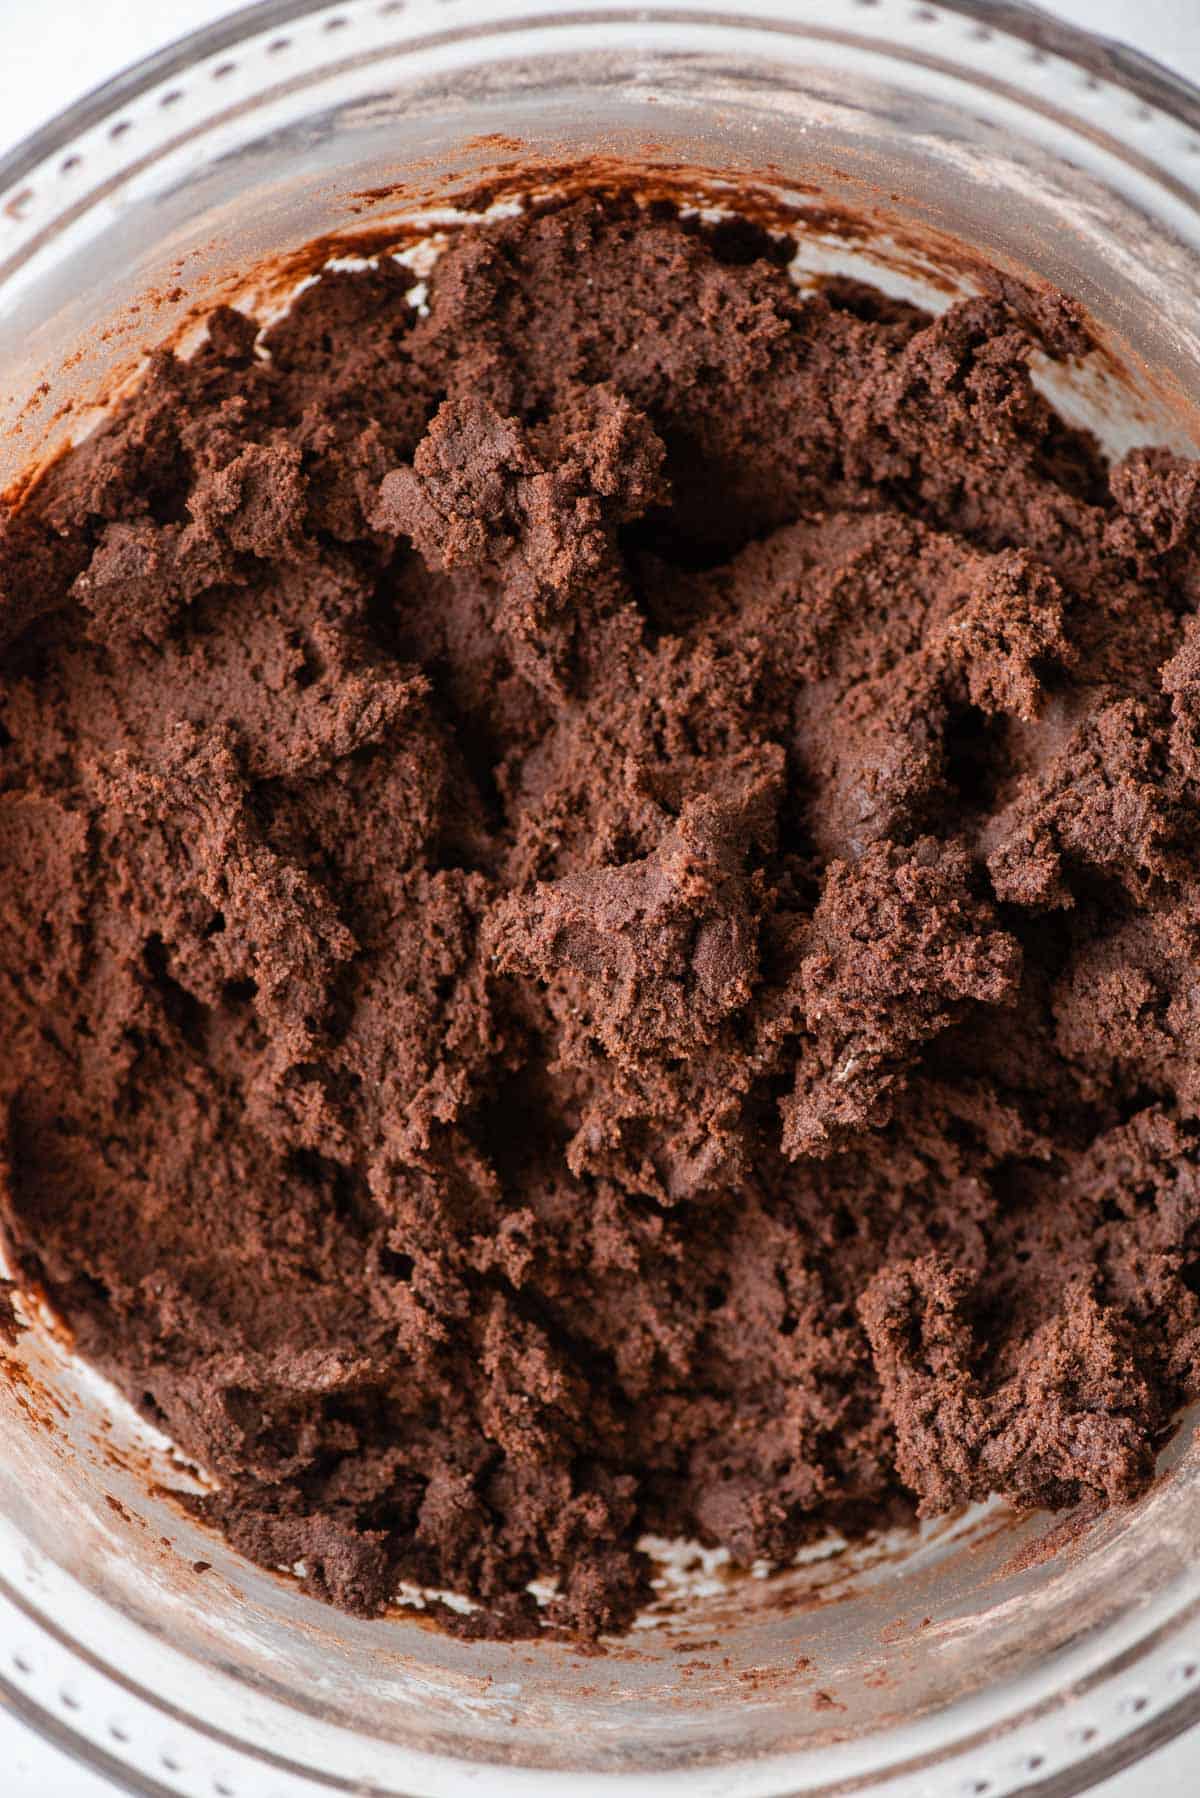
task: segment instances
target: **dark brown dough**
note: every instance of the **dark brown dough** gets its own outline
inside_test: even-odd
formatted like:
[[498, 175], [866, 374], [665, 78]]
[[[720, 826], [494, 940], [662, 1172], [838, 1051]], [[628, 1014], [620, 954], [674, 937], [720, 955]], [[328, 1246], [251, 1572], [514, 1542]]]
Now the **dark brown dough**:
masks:
[[[709, 231], [627, 201], [580, 200], [456, 236], [416, 310], [401, 266], [325, 274], [269, 331], [222, 311], [193, 361], [162, 355], [106, 428], [55, 465], [0, 534], [0, 995], [5, 1215], [12, 1244], [96, 1361], [222, 1483], [204, 1511], [260, 1562], [301, 1565], [311, 1591], [361, 1612], [384, 1607], [402, 1579], [467, 1593], [481, 1607], [454, 1628], [520, 1635], [548, 1622], [585, 1638], [624, 1627], [649, 1593], [644, 1531], [726, 1544], [737, 1563], [786, 1560], [811, 1535], [1003, 1492], [1024, 1505], [1126, 1500], [1143, 1489], [1177, 1406], [1200, 1390], [1200, 476], [1166, 452], [1136, 451], [1113, 469], [1038, 396], [1030, 354], [1071, 357], [1085, 342], [1070, 303], [1003, 285], [934, 319], [847, 283], [801, 295], [785, 273], [787, 249], [745, 227]], [[554, 1576], [558, 1593], [540, 1614], [528, 1582]]]

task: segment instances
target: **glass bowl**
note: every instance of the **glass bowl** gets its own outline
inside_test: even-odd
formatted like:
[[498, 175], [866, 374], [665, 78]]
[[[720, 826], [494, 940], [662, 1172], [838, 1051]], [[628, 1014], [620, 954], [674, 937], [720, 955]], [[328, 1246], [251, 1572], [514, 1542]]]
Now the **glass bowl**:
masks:
[[[798, 273], [848, 267], [936, 306], [974, 283], [979, 257], [1076, 294], [1091, 310], [1102, 346], [1058, 398], [1116, 449], [1138, 439], [1200, 446], [1200, 95], [1158, 68], [1021, 6], [876, 0], [665, 0], [526, 1], [501, 9], [485, 0], [269, 0], [161, 52], [59, 117], [0, 166], [0, 485], [77, 437], [133, 376], [145, 348], [168, 339], [187, 346], [218, 299], [272, 309], [323, 259], [434, 232], [449, 210], [557, 179], [583, 161], [596, 181], [632, 164], [647, 184], [711, 206], [738, 188], [777, 216], [798, 212]], [[985, 1509], [853, 1548], [833, 1543], [777, 1579], [730, 1578], [720, 1556], [679, 1550], [663, 1568], [661, 1605], [626, 1639], [591, 1657], [551, 1641], [511, 1645], [454, 1641], [413, 1610], [375, 1622], [340, 1616], [202, 1532], [169, 1494], [193, 1477], [73, 1355], [60, 1330], [30, 1302], [34, 1325], [7, 1354], [0, 1402], [0, 1701], [129, 1790], [220, 1798], [290, 1798], [297, 1793], [634, 1795], [733, 1798], [855, 1792], [909, 1798], [1079, 1792], [1200, 1717], [1200, 1462], [1193, 1417], [1185, 1418], [1153, 1490], [1133, 1509], [1063, 1519]]]

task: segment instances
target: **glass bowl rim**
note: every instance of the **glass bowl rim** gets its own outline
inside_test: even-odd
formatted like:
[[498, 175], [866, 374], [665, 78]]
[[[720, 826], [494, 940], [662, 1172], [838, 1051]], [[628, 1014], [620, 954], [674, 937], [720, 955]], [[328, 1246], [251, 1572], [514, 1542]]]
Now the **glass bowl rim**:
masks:
[[[173, 40], [94, 87], [21, 139], [0, 157], [0, 193], [23, 179], [41, 163], [104, 118], [169, 77], [260, 32], [275, 29], [328, 9], [336, 0], [252, 0]], [[1031, 0], [1009, 0], [998, 15], [994, 0], [933, 0], [937, 11], [951, 14], [1074, 63], [1084, 71], [1102, 75], [1186, 127], [1200, 132], [1200, 87], [1156, 59], [1116, 39], [1058, 19]], [[649, 18], [658, 10], [654, 5], [638, 6], [635, 0], [605, 0], [601, 10]], [[537, 23], [549, 24], [574, 12], [596, 12], [585, 0], [560, 0], [555, 12], [537, 16]], [[754, 6], [735, 0], [733, 6], [716, 16], [735, 26], [753, 20]], [[520, 18], [520, 8], [511, 0], [496, 0], [495, 18]], [[876, 0], [849, 0], [866, 13]], [[674, 10], [666, 6], [660, 16], [669, 23]], [[1200, 211], [1200, 188], [1190, 188]]]
[[[253, 37], [336, 9], [340, 0], [254, 0], [176, 38], [88, 91], [0, 155], [0, 199], [86, 133], [161, 84]], [[930, 0], [928, 12], [953, 16], [1105, 80], [1188, 131], [1200, 134], [1200, 87], [1148, 55], [1120, 41], [1058, 19], [1030, 0], [1009, 0], [998, 10], [994, 0]], [[553, 10], [524, 12], [518, 0], [491, 0], [489, 18], [475, 18], [462, 29], [465, 37], [485, 38], [499, 24], [521, 21], [547, 28], [581, 17], [672, 24], [704, 22], [733, 28], [753, 26], [758, 16], [754, 0], [734, 0], [726, 7], [702, 0], [693, 8], [655, 0], [558, 0]], [[1200, 1689], [1192, 1688], [1161, 1707], [1143, 1723], [1107, 1741], [1047, 1778], [1021, 1787], [1032, 1798], [1072, 1798], [1126, 1768], [1200, 1724]], [[0, 1671], [0, 1702], [27, 1728], [82, 1767], [147, 1798], [176, 1798], [177, 1789], [109, 1753]], [[1151, 1629], [1131, 1654], [1192, 1627], [1194, 1648], [1200, 1652], [1200, 1605]], [[0, 1601], [55, 1635], [72, 1654], [77, 1646], [40, 1613], [34, 1617], [25, 1601], [0, 1574]], [[1200, 185], [1158, 164], [1153, 169], [1200, 216]], [[951, 1760], [924, 1761], [931, 1773], [940, 1765], [951, 1777], [959, 1774], [954, 1762], [979, 1744], [969, 1735], [951, 1748]], [[238, 1740], [235, 1751], [260, 1768], [270, 1769], [275, 1757], [250, 1743]], [[338, 1777], [295, 1767], [315, 1790], [342, 1790]], [[847, 11], [861, 12], [866, 30], [876, 0], [839, 0]], [[867, 1790], [879, 1790], [887, 1771], [865, 1775]], [[31, 244], [14, 244], [16, 263], [40, 241], [40, 231]], [[209, 1727], [198, 1719], [186, 1718], [186, 1725], [208, 1735]], [[920, 1758], [892, 1771], [920, 1770]], [[1020, 1724], [1030, 1713], [1025, 1707], [1010, 1721]], [[1098, 1671], [1098, 1680], [1114, 1670], [1115, 1662]], [[573, 1774], [556, 1774], [567, 1787]]]

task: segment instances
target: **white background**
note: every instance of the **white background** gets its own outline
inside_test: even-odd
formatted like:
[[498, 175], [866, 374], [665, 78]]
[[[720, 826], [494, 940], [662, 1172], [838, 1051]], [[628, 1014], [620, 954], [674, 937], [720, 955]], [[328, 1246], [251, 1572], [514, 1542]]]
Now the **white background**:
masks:
[[[232, 9], [225, 0], [0, 0], [0, 154], [75, 98], [151, 51]], [[1066, 19], [1133, 44], [1200, 83], [1200, 0], [1046, 0], [1046, 7]], [[38, 1741], [0, 1710], [0, 1798], [112, 1798], [112, 1788]], [[1200, 1734], [1199, 1730], [1096, 1790], [1095, 1798], [1187, 1798], [1200, 1793]]]

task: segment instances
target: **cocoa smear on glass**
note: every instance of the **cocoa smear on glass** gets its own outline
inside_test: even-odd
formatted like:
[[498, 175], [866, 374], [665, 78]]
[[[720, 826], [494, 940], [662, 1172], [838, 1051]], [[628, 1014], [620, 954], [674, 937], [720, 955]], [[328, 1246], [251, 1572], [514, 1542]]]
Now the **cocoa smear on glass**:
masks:
[[[1002, 1493], [1028, 1506], [1129, 1500], [1145, 1487], [1177, 1406], [1200, 1389], [1200, 652], [1197, 466], [1149, 449], [1111, 466], [1031, 385], [1031, 353], [1069, 360], [1087, 346], [1075, 306], [1004, 283], [935, 319], [858, 285], [795, 290], [784, 245], [737, 221], [709, 229], [610, 195], [457, 232], [415, 309], [401, 266], [324, 274], [268, 332], [224, 309], [189, 362], [162, 353], [104, 429], [52, 466], [0, 533], [0, 951], [6, 1230], [23, 1271], [41, 1282], [89, 1356], [221, 1483], [200, 1508], [256, 1561], [303, 1565], [309, 1590], [357, 1612], [385, 1608], [402, 1579], [466, 1593], [481, 1607], [451, 1626], [485, 1634], [620, 1631], [651, 1594], [643, 1532], [726, 1545], [736, 1563], [782, 1562], [812, 1536]], [[558, 1582], [544, 1611], [526, 1589], [535, 1577]]]

